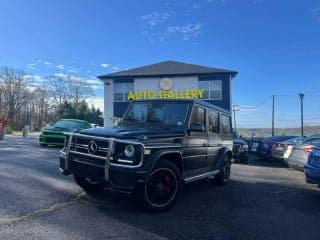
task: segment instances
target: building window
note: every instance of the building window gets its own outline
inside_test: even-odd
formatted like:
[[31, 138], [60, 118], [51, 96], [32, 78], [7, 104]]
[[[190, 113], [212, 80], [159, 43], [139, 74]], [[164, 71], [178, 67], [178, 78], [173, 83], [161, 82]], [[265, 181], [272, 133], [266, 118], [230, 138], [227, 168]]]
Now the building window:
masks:
[[222, 98], [222, 81], [220, 80], [208, 80], [206, 81], [198, 81], [198, 88], [200, 89], [204, 89], [203, 99], [208, 100], [221, 100]]
[[128, 83], [114, 83], [114, 100], [115, 102], [119, 102], [128, 101], [127, 98], [130, 91], [133, 91], [134, 87], [134, 83], [130, 83], [126, 82]]

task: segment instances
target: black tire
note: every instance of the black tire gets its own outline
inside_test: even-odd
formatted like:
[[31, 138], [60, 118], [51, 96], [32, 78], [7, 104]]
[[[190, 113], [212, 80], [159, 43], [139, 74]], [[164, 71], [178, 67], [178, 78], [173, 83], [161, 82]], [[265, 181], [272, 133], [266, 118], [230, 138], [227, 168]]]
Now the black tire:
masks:
[[76, 175], [74, 175], [75, 180], [78, 185], [89, 195], [95, 197], [100, 197], [104, 190], [104, 188], [103, 184], [96, 182], [92, 182], [87, 180], [87, 179], [80, 177]]
[[230, 157], [226, 154], [224, 157], [224, 159], [221, 167], [220, 168], [220, 173], [215, 176], [212, 180], [212, 183], [216, 185], [221, 185], [219, 186], [225, 185], [229, 182], [231, 171], [231, 162]]
[[43, 147], [47, 147], [47, 144], [40, 143], [40, 146]]
[[134, 192], [134, 198], [139, 207], [146, 211], [155, 212], [161, 212], [166, 211], [173, 207], [175, 204], [178, 194], [182, 187], [182, 180], [181, 173], [177, 166], [171, 162], [167, 160], [162, 160], [157, 164], [149, 175], [146, 183], [142, 183], [137, 186]]

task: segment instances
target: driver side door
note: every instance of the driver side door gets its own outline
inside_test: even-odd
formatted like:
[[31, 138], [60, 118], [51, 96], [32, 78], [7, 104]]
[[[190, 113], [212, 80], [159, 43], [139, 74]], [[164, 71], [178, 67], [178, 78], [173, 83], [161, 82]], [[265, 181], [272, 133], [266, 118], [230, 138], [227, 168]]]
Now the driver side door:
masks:
[[200, 171], [208, 167], [207, 160], [207, 155], [208, 137], [206, 127], [206, 108], [196, 105], [194, 105], [189, 122], [189, 126], [196, 124], [200, 128], [196, 131], [189, 130], [186, 139], [186, 147], [184, 151], [184, 167], [185, 171], [190, 173]]

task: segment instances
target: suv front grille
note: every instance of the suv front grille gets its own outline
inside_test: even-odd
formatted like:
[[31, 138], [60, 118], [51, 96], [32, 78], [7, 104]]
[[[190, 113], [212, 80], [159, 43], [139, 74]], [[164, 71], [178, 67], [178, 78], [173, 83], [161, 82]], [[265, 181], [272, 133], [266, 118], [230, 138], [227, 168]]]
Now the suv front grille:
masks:
[[95, 137], [83, 135], [79, 135], [75, 134], [72, 139], [72, 141], [70, 145], [70, 150], [69, 154], [75, 161], [84, 162], [97, 165], [104, 166], [106, 162], [108, 154], [108, 151], [110, 147], [110, 141], [106, 139], [95, 138]]
[[[75, 137], [75, 138], [73, 142], [74, 146], [74, 151], [78, 152], [91, 154], [97, 156], [107, 157], [109, 147], [109, 143], [108, 141], [94, 140]], [[97, 151], [95, 152], [89, 149], [89, 144], [92, 140], [93, 141], [95, 142], [97, 147]]]

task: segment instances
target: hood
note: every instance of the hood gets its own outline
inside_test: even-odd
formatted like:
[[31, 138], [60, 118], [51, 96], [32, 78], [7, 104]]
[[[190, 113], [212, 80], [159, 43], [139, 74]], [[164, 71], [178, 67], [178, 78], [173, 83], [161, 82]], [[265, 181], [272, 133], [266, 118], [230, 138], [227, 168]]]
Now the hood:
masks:
[[129, 128], [123, 127], [116, 127], [112, 128], [94, 128], [82, 130], [80, 132], [81, 134], [98, 136], [101, 137], [110, 137], [122, 139], [138, 139], [153, 138], [175, 137], [184, 136], [184, 132], [183, 130], [171, 129], [166, 129], [154, 127], [150, 128], [142, 127]]
[[44, 132], [48, 131], [46, 132], [53, 132], [51, 131], [58, 132], [76, 132], [80, 130], [78, 129], [71, 129], [63, 128], [52, 126], [46, 126], [48, 127], [44, 127], [43, 130]]
[[236, 144], [243, 145], [247, 144], [244, 140], [240, 139], [233, 139], [233, 143]]

